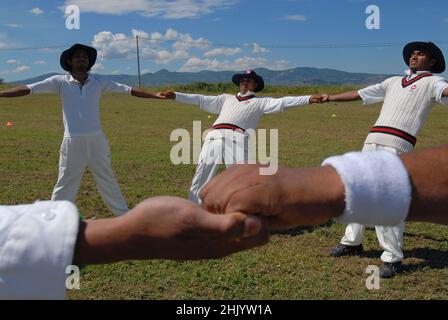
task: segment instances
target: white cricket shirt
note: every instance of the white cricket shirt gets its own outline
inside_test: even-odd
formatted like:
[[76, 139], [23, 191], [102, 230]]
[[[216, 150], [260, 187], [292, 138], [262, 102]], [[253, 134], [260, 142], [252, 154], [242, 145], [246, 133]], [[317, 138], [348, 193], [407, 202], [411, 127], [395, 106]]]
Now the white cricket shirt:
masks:
[[31, 90], [31, 94], [38, 93], [58, 93], [62, 99], [63, 117], [63, 121], [65, 130], [64, 135], [66, 137], [95, 135], [103, 132], [100, 121], [100, 107], [99, 109], [100, 98], [103, 93], [111, 92], [131, 94], [131, 87], [126, 85], [103, 79], [95, 75], [89, 74], [87, 81], [83, 85], [70, 74], [65, 75], [56, 75], [39, 82], [26, 86]]
[[424, 125], [432, 106], [433, 102], [438, 102], [444, 104], [448, 104], [448, 97], [442, 97], [444, 89], [448, 87], [448, 82], [443, 78], [438, 76], [432, 75], [427, 71], [419, 71], [413, 75], [408, 69], [405, 77], [398, 76], [389, 78], [379, 84], [374, 85], [358, 91], [365, 104], [369, 104], [384, 101], [379, 118], [376, 122], [372, 131], [376, 128], [378, 128], [386, 133], [375, 132], [371, 132], [366, 139], [365, 143], [375, 143], [395, 148], [403, 152], [409, 152], [413, 150], [413, 144], [405, 139], [402, 138], [398, 135], [411, 136], [410, 140], [416, 137]]

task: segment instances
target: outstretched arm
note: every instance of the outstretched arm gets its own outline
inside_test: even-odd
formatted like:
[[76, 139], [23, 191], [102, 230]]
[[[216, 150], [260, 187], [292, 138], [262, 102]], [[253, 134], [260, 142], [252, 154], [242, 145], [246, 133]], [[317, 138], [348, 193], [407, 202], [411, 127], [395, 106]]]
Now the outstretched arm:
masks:
[[322, 102], [343, 102], [356, 101], [361, 99], [361, 97], [358, 92], [359, 91], [350, 91], [352, 92], [347, 92], [339, 94], [333, 95], [324, 95]]
[[0, 237], [0, 251], [2, 255], [0, 262], [0, 270], [10, 270], [5, 276], [0, 272], [0, 299], [62, 299], [66, 293], [67, 266], [107, 263], [131, 259], [159, 259], [192, 260], [222, 257], [238, 251], [249, 249], [266, 243], [269, 237], [267, 231], [263, 228], [259, 218], [246, 216], [240, 213], [218, 216], [205, 211], [186, 200], [173, 197], [158, 197], [144, 201], [125, 215], [116, 218], [91, 221], [80, 221], [77, 208], [69, 201], [41, 201], [31, 205], [11, 206], [0, 206], [0, 234], [21, 235], [17, 237]]
[[294, 107], [316, 103], [320, 103], [325, 96], [317, 93], [316, 95], [298, 96], [288, 96], [280, 98], [265, 98], [264, 110], [264, 114], [266, 114], [282, 112], [289, 108]]
[[218, 216], [207, 212], [186, 200], [173, 197], [156, 197], [143, 202], [133, 209], [127, 214], [117, 218], [83, 222], [80, 227], [74, 257], [74, 263], [79, 265], [106, 263], [132, 259], [159, 259], [192, 260], [223, 257], [235, 252], [252, 248], [266, 243], [268, 239], [267, 230], [262, 230], [262, 226], [258, 218], [246, 216], [240, 213], [233, 213], [223, 216]]
[[275, 175], [260, 175], [260, 165], [236, 165], [225, 171], [209, 182], [201, 191], [202, 205], [205, 209], [216, 213], [235, 212], [242, 212], [246, 214], [258, 214], [272, 228], [290, 228], [300, 225], [312, 225], [323, 224], [332, 217], [338, 217], [344, 223], [356, 223], [378, 225], [396, 225], [405, 220], [430, 222], [448, 225], [448, 146], [402, 155], [401, 160], [395, 155], [386, 151], [363, 153], [351, 153], [338, 157], [333, 157], [333, 161], [324, 162], [325, 166], [318, 168], [290, 168], [280, 167]]
[[146, 92], [143, 90], [138, 88], [134, 88], [134, 86], [131, 90], [131, 95], [136, 97], [143, 98], [162, 99], [167, 99], [160, 93], [155, 94]]
[[19, 97], [28, 95], [32, 92], [31, 91], [27, 86], [23, 85], [24, 86], [20, 86], [9, 89], [2, 91], [0, 91], [0, 97], [5, 97], [9, 98], [14, 97]]
[[196, 105], [200, 106], [200, 108], [211, 113], [218, 114], [220, 113], [224, 101], [222, 95], [214, 96], [209, 96], [198, 94], [188, 94], [177, 92], [168, 91], [160, 94], [167, 99], [171, 99], [182, 103]]

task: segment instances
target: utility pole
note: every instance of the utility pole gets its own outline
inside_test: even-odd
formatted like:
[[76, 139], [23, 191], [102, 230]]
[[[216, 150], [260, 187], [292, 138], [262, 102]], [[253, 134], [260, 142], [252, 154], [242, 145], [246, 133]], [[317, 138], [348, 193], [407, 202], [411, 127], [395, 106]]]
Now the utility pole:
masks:
[[137, 55], [138, 71], [138, 83], [140, 89], [141, 87], [141, 76], [140, 65], [140, 61], [139, 44], [139, 38], [137, 34], [136, 38], [137, 48]]

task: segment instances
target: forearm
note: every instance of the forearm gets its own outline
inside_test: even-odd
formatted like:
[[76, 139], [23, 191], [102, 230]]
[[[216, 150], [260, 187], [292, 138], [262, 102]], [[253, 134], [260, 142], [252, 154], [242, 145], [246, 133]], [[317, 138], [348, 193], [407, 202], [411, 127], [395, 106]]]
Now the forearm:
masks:
[[134, 88], [132, 88], [131, 93], [131, 95], [137, 97], [142, 98], [159, 99], [163, 99], [159, 95], [151, 93], [146, 92], [140, 89]]
[[340, 177], [334, 168], [327, 166], [326, 167], [302, 169], [293, 169], [289, 175], [289, 182], [283, 185], [282, 201], [290, 202], [291, 211], [295, 211], [298, 219], [294, 225], [319, 225], [325, 223], [330, 219], [339, 216], [343, 212], [345, 204], [344, 199], [344, 186]]
[[130, 241], [130, 231], [126, 229], [127, 223], [124, 215], [122, 217], [83, 222], [80, 223], [73, 262], [76, 265], [102, 264], [115, 262], [131, 258], [131, 251], [127, 248]]
[[283, 107], [286, 108], [296, 107], [299, 106], [306, 105], [310, 104], [310, 100], [311, 96], [289, 96], [287, 97], [283, 97], [282, 100]]
[[2, 91], [0, 91], [0, 97], [4, 97], [8, 98], [25, 96], [30, 94], [31, 92], [31, 90], [26, 86], [21, 86], [17, 87]]
[[175, 94], [175, 101], [187, 104], [196, 105], [200, 106], [201, 102], [202, 95], [198, 94], [189, 94], [177, 92]]
[[351, 91], [353, 92], [348, 92], [329, 96], [329, 101], [334, 102], [344, 102], [360, 100], [361, 98], [358, 92], [356, 91]]
[[401, 156], [402, 160], [408, 171], [413, 186], [411, 207], [408, 216], [408, 220], [415, 221], [425, 221], [444, 224], [448, 224], [448, 146], [436, 148], [407, 154]]

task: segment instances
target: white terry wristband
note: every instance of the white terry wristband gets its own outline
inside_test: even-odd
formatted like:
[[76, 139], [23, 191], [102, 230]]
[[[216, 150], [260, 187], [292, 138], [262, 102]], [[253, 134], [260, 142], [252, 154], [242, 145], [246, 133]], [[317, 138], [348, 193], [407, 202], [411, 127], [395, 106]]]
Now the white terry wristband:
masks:
[[342, 180], [345, 187], [345, 200], [346, 206], [343, 214], [336, 219], [340, 223], [358, 223], [363, 225], [394, 226], [398, 225], [406, 219], [410, 207], [411, 199], [411, 184], [407, 171], [400, 158], [396, 154], [386, 151], [376, 151], [374, 152], [353, 152], [340, 156], [331, 157], [325, 160], [322, 165], [329, 165], [335, 168]]

